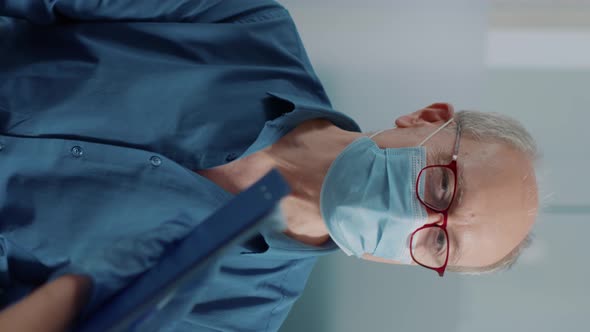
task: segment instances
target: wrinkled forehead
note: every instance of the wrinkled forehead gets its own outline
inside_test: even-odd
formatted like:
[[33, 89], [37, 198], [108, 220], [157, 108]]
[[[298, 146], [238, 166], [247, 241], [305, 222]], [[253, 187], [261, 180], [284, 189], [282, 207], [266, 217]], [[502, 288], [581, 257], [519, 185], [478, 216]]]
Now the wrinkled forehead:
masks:
[[[514, 199], [518, 197], [522, 198], [525, 193], [536, 197], [537, 186], [533, 161], [525, 154], [515, 149], [500, 143], [488, 143], [478, 142], [471, 140], [464, 140], [458, 159], [459, 172], [464, 177], [464, 182], [465, 190], [474, 191], [480, 195], [484, 195], [487, 193], [502, 193]], [[495, 197], [500, 200], [508, 198], [506, 197]]]
[[460, 154], [459, 163], [463, 173], [464, 181], [463, 186], [464, 194], [449, 217], [449, 222], [465, 248], [462, 262], [466, 266], [480, 266], [494, 263], [514, 249], [529, 233], [535, 220], [538, 204], [536, 180], [532, 161], [519, 151], [497, 144], [484, 145], [484, 149], [478, 148], [477, 144], [468, 143], [463, 145], [464, 153]]

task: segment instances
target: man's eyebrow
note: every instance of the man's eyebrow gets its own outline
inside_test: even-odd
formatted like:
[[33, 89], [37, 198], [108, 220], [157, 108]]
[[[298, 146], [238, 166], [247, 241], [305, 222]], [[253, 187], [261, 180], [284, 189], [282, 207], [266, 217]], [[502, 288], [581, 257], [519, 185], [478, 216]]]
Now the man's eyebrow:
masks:
[[[465, 181], [463, 169], [457, 160], [457, 183], [455, 188], [456, 192], [450, 210], [453, 210], [460, 206], [465, 193]], [[448, 265], [456, 265], [460, 258], [462, 254], [462, 248], [460, 244], [456, 233], [452, 231], [447, 231], [450, 233], [449, 235], [452, 239], [453, 248], [452, 253], [449, 253], [449, 258]], [[448, 162], [449, 154], [440, 152], [436, 154], [436, 159], [440, 165], [441, 164], [446, 165]]]
[[[452, 204], [452, 208], [455, 209], [460, 205], [464, 196], [465, 190], [465, 182], [463, 170], [458, 164], [457, 166], [458, 175], [456, 193]], [[454, 246], [453, 252], [448, 264], [456, 266], [458, 261], [462, 254], [461, 246], [459, 245], [459, 241], [456, 233], [452, 231], [452, 235], [453, 241], [453, 248]]]
[[457, 263], [462, 254], [462, 249], [459, 243], [457, 236], [453, 233], [452, 237], [453, 239], [452, 244], [453, 242], [453, 252], [447, 264], [455, 266], [457, 266]]
[[462, 169], [463, 168], [458, 167], [458, 172], [457, 177], [458, 175], [457, 184], [457, 189], [456, 187], [457, 192], [456, 192], [454, 200], [452, 204], [455, 207], [461, 203], [464, 196], [465, 190], [465, 184], [464, 173]]
[[[461, 202], [465, 192], [465, 181], [463, 173], [463, 169], [457, 161], [457, 184], [455, 196], [449, 211], [456, 209]], [[450, 239], [449, 240], [453, 247], [452, 254], [449, 251], [449, 258], [448, 265], [456, 265], [462, 255], [462, 248], [457, 237], [455, 232], [451, 230], [448, 230], [449, 235]], [[449, 163], [450, 155], [446, 152], [439, 150], [434, 152], [433, 158], [433, 162], [438, 165], [446, 165]]]

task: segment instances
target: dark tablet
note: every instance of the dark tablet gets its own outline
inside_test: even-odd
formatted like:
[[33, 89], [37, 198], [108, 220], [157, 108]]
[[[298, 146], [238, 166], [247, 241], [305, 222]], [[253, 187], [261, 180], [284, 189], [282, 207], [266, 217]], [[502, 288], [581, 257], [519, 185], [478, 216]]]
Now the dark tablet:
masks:
[[162, 310], [173, 297], [176, 291], [180, 289], [188, 282], [192, 283], [201, 276], [207, 274], [215, 266], [214, 262], [223, 255], [225, 249], [252, 236], [263, 221], [278, 205], [280, 199], [287, 195], [290, 190], [286, 182], [277, 171], [273, 170], [252, 186], [237, 196], [197, 226], [187, 237], [171, 248], [164, 254], [158, 264], [143, 274], [134, 282], [113, 297], [74, 330], [78, 332], [99, 332], [132, 331]]

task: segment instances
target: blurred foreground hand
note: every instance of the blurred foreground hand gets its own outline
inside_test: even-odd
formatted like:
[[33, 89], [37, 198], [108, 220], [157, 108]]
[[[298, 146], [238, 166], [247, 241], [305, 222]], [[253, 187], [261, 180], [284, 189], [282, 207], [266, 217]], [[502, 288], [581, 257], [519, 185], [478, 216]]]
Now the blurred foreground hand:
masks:
[[29, 332], [61, 332], [65, 331], [73, 321], [88, 299], [91, 282], [89, 278], [83, 276], [71, 275], [66, 275], [40, 287], [24, 299], [0, 312], [0, 331]]

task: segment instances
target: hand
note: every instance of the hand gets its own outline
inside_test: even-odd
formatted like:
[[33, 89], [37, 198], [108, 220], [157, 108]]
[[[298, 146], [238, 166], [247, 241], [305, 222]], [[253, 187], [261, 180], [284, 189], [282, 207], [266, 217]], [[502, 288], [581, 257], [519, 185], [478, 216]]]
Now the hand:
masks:
[[86, 303], [91, 285], [90, 279], [84, 276], [72, 275], [65, 275], [37, 289], [31, 294], [22, 300], [0, 312], [0, 331], [8, 331], [31, 332], [35, 331], [52, 332], [62, 332], [66, 330]]

